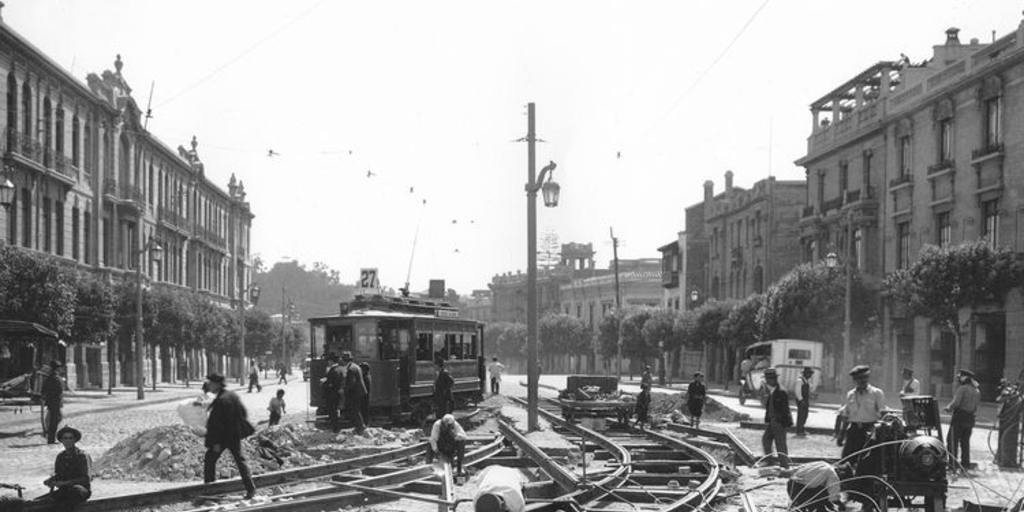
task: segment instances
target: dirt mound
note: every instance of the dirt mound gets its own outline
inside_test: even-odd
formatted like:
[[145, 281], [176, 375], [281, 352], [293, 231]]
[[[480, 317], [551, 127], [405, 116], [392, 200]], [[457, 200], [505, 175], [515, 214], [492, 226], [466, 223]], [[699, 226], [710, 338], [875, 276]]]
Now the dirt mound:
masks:
[[[655, 393], [651, 397], [650, 415], [670, 415], [677, 410], [684, 415], [688, 415], [686, 392], [674, 393]], [[702, 419], [706, 421], [735, 422], [750, 420], [750, 416], [744, 413], [738, 413], [724, 406], [709, 395], [704, 406]]]
[[[391, 430], [368, 427], [365, 436], [358, 436], [347, 430], [340, 433], [318, 430], [303, 423], [291, 423], [268, 428], [243, 441], [242, 450], [254, 474], [339, 460], [402, 447], [419, 441], [422, 435], [414, 430]], [[148, 481], [191, 480], [203, 478], [204, 438], [186, 425], [172, 425], [149, 429], [125, 439], [103, 454], [94, 466], [95, 474], [103, 478]], [[220, 478], [237, 477], [237, 469], [229, 453], [224, 453], [218, 461], [217, 472]]]

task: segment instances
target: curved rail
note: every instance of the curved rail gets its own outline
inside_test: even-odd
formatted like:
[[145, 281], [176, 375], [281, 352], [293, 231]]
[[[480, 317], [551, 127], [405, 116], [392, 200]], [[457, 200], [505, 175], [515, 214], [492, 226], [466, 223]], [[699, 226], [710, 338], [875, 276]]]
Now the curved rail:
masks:
[[[585, 427], [568, 422], [548, 411], [540, 408], [539, 413], [553, 425], [580, 436], [587, 442], [595, 444], [611, 454], [619, 466], [603, 479], [593, 483], [576, 480], [575, 484], [583, 488], [558, 497], [557, 501], [570, 500], [582, 505], [608, 498], [631, 501], [635, 498], [646, 498], [661, 503], [660, 512], [688, 512], [705, 506], [721, 491], [721, 481], [718, 462], [708, 453], [695, 445], [673, 437], [649, 431], [622, 432], [628, 437], [639, 443], [646, 439], [662, 447], [668, 447], [670, 452], [680, 452], [693, 460], [679, 460], [666, 455], [663, 449], [647, 452], [636, 448], [637, 458], [627, 447], [613, 439]], [[687, 466], [698, 465], [706, 468], [706, 474], [694, 475], [679, 475], [686, 478], [696, 477], [701, 479], [697, 484], [678, 489], [672, 487], [653, 489], [645, 487], [644, 481], [651, 482], [669, 478], [664, 475], [641, 473], [632, 473], [635, 467], [642, 464]], [[552, 461], [541, 453], [539, 457], [530, 456], [543, 468], [544, 460]], [[559, 481], [565, 477], [552, 477], [564, 489], [567, 484]], [[668, 460], [656, 460], [660, 455]], [[524, 401], [516, 399], [519, 404], [525, 405]], [[528, 447], [523, 453], [531, 454]]]

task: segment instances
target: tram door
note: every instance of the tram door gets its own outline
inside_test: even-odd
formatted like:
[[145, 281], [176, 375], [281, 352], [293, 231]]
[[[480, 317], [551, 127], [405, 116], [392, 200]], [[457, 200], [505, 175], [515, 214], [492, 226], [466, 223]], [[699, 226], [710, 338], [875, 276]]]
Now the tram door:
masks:
[[406, 326], [407, 322], [380, 321], [378, 325], [377, 348], [377, 361], [371, 361], [371, 388], [370, 403], [371, 407], [395, 407], [401, 405], [401, 396], [400, 391], [401, 381], [404, 376], [401, 371], [401, 354], [408, 350], [411, 324]]

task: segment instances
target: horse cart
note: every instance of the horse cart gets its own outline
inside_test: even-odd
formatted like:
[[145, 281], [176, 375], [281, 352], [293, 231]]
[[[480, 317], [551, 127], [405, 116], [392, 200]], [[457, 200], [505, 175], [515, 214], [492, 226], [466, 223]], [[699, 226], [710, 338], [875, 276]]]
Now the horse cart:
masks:
[[0, 319], [0, 411], [8, 411], [15, 414], [24, 413], [26, 408], [31, 412], [39, 411], [40, 421], [45, 436], [46, 431], [48, 410], [41, 398], [38, 372], [52, 360], [62, 360], [60, 343], [58, 335], [55, 331], [33, 322]]

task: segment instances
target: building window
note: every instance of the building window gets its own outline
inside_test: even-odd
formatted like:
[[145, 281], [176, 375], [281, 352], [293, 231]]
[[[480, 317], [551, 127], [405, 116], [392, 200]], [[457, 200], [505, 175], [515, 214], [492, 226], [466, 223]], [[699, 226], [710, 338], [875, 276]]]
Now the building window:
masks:
[[7, 124], [9, 129], [16, 130], [17, 122], [17, 81], [13, 72], [8, 74], [7, 81]]
[[75, 261], [79, 261], [80, 251], [79, 247], [80, 241], [80, 215], [78, 207], [72, 207], [72, 257]]
[[87, 211], [83, 215], [83, 228], [82, 232], [83, 244], [83, 263], [88, 264], [92, 262], [91, 254], [92, 246], [92, 230], [91, 213]]
[[32, 104], [31, 93], [31, 89], [27, 80], [23, 85], [22, 102], [23, 124], [23, 134], [33, 140], [35, 140], [32, 133], [32, 114], [31, 110]]
[[952, 136], [952, 119], [947, 118], [940, 121], [939, 124], [939, 139], [938, 143], [939, 149], [939, 153], [938, 157], [940, 163], [944, 162], [948, 162], [952, 160], [952, 147], [953, 143]]
[[935, 243], [941, 248], [949, 247], [951, 243], [951, 229], [950, 212], [943, 212], [936, 215], [936, 238]]
[[848, 189], [849, 185], [849, 174], [848, 163], [844, 161], [839, 164], [839, 189], [840, 197], [844, 197]]
[[109, 218], [103, 218], [101, 222], [102, 236], [102, 260], [104, 265], [108, 267], [114, 267], [113, 263], [111, 260], [113, 239], [113, 235], [111, 227], [111, 223]]
[[863, 247], [863, 232], [861, 228], [853, 229], [852, 265], [856, 268], [863, 268], [863, 258], [864, 254]]
[[994, 248], [997, 242], [999, 225], [998, 220], [998, 199], [983, 202], [981, 214], [982, 220], [982, 227], [981, 237], [987, 241], [989, 246]]
[[64, 236], [65, 232], [64, 219], [64, 203], [61, 201], [55, 201], [54, 203], [56, 243], [56, 254], [60, 256], [64, 256]]
[[32, 215], [31, 192], [28, 188], [23, 188], [21, 201], [22, 211], [22, 246], [27, 247], [32, 247]]
[[18, 210], [17, 197], [15, 194], [14, 203], [8, 210], [8, 243], [15, 245], [17, 241], [16, 232], [18, 223], [17, 222]]
[[754, 293], [760, 294], [764, 292], [764, 282], [763, 267], [760, 265], [754, 268], [753, 277], [754, 282], [753, 283]]
[[72, 164], [78, 167], [82, 166], [80, 159], [80, 123], [77, 114], [72, 118], [72, 146], [71, 144], [72, 152]]
[[819, 170], [817, 178], [817, 199], [819, 207], [825, 202], [824, 196], [825, 192], [824, 181], [824, 171]]
[[55, 147], [56, 152], [60, 156], [64, 156], [65, 143], [64, 129], [65, 131], [65, 115], [63, 105], [59, 103], [56, 113]]
[[53, 163], [52, 158], [51, 146], [52, 138], [52, 118], [53, 116], [51, 104], [49, 97], [44, 97], [42, 114], [43, 118], [43, 139], [42, 143], [43, 149], [43, 162], [46, 167], [51, 167]]
[[43, 225], [42, 229], [43, 241], [43, 250], [48, 253], [52, 251], [51, 241], [52, 239], [52, 227], [51, 204], [50, 198], [44, 197], [42, 201], [42, 221]]
[[911, 137], [908, 135], [900, 138], [899, 143], [900, 147], [899, 154], [899, 176], [902, 177], [911, 175], [912, 156]]
[[998, 144], [1002, 141], [1001, 134], [1001, 97], [997, 96], [989, 99], [985, 101], [985, 140], [986, 146], [992, 146]]
[[897, 224], [896, 228], [896, 243], [897, 247], [896, 264], [896, 269], [905, 269], [909, 267], [910, 253], [910, 221]]

